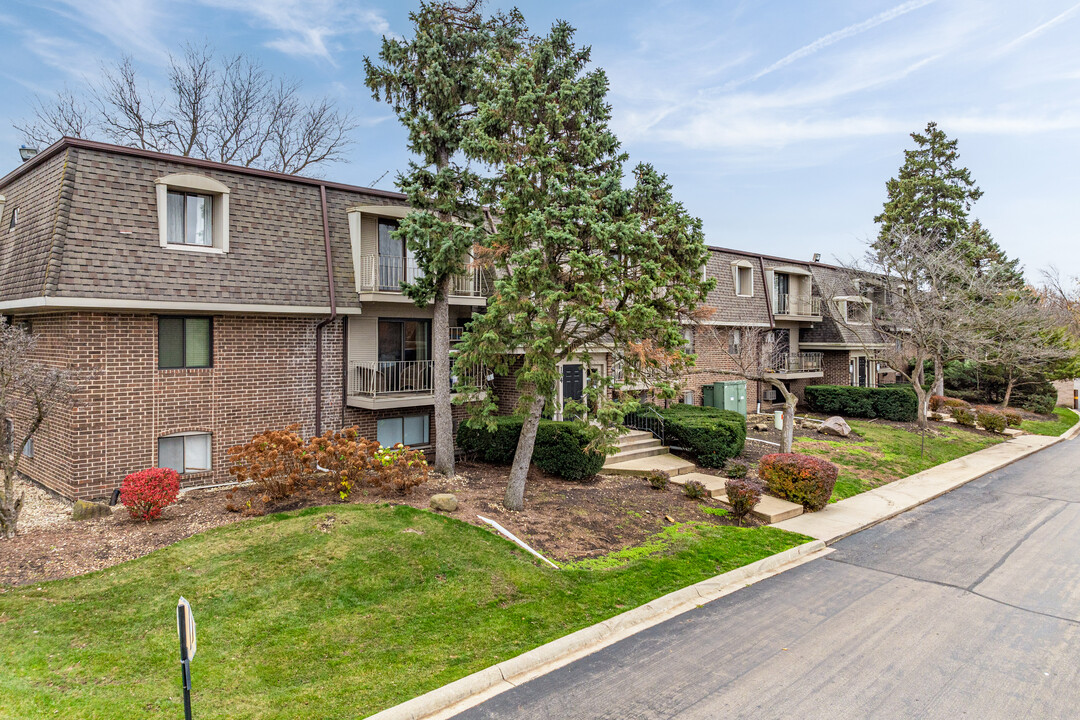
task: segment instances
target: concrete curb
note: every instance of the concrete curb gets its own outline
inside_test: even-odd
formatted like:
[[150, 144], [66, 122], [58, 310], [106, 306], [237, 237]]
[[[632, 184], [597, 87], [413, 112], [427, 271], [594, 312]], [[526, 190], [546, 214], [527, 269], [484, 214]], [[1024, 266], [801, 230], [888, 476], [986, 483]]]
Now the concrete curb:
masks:
[[639, 607], [580, 630], [370, 716], [369, 720], [417, 720], [449, 717], [490, 697], [601, 649], [663, 621], [814, 558], [819, 554], [831, 552], [821, 540], [814, 540], [807, 543], [662, 596]]
[[[1080, 435], [1080, 420], [1068, 430], [1060, 436], [1060, 439], [1067, 440], [1073, 439]], [[1071, 408], [1065, 408], [1074, 414], [1080, 416], [1080, 412], [1076, 411]]]

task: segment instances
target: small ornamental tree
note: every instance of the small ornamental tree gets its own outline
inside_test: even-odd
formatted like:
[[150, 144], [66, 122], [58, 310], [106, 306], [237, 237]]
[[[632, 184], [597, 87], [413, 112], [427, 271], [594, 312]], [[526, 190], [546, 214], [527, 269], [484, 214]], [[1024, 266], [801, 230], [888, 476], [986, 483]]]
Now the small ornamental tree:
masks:
[[120, 501], [126, 507], [133, 518], [147, 522], [159, 518], [164, 508], [174, 503], [178, 499], [180, 480], [179, 475], [175, 470], [164, 468], [151, 468], [126, 476], [120, 487]]
[[[608, 82], [602, 69], [587, 70], [591, 51], [574, 45], [572, 27], [559, 21], [547, 36], [535, 41], [516, 62], [498, 66], [495, 93], [479, 105], [475, 153], [496, 169], [489, 200], [496, 222], [482, 254], [494, 266], [494, 290], [484, 314], [474, 318], [457, 362], [474, 369], [486, 366], [504, 374], [512, 372], [521, 397], [517, 409], [524, 419], [508, 483], [505, 506], [516, 511], [523, 507], [526, 477], [543, 409], [554, 404], [562, 361], [589, 363], [592, 351], [610, 352], [616, 359], [640, 358], [634, 367], [663, 366], [678, 372], [693, 360], [685, 350], [680, 325], [704, 301], [709, 285], [701, 279], [706, 253], [701, 225], [674, 199], [671, 184], [650, 165], [639, 165], [633, 170], [634, 187], [622, 187], [625, 157], [609, 125]], [[596, 449], [608, 446], [627, 406], [607, 400], [607, 391], [617, 384], [609, 377], [591, 373], [584, 389], [584, 404], [565, 403], [563, 414], [586, 414], [606, 430], [594, 439]], [[498, 408], [494, 391], [474, 406], [472, 422], [488, 423]], [[675, 393], [670, 383], [661, 383], [660, 392]], [[478, 389], [472, 388], [468, 399], [481, 400]]]
[[23, 496], [15, 492], [15, 482], [25, 447], [47, 420], [56, 412], [69, 405], [77, 389], [72, 371], [50, 366], [36, 357], [36, 340], [22, 328], [11, 325], [5, 318], [0, 317], [0, 482], [0, 535], [9, 539], [15, 537], [19, 517], [23, 504]]
[[462, 150], [472, 132], [479, 100], [490, 93], [492, 65], [507, 61], [518, 51], [526, 28], [517, 10], [484, 18], [478, 0], [459, 4], [442, 1], [421, 3], [419, 10], [409, 14], [415, 30], [412, 40], [384, 36], [377, 64], [365, 57], [365, 81], [376, 99], [389, 103], [408, 132], [408, 149], [419, 159], [410, 161], [407, 172], [398, 176], [397, 185], [407, 196], [412, 212], [402, 220], [398, 232], [415, 255], [418, 273], [410, 282], [403, 283], [406, 294], [421, 307], [433, 302], [432, 342], [435, 439], [434, 469], [452, 477], [454, 473], [454, 447], [451, 390], [449, 299], [455, 277], [465, 273], [471, 248], [484, 240], [484, 220], [480, 202], [481, 177], [469, 167], [470, 155]]

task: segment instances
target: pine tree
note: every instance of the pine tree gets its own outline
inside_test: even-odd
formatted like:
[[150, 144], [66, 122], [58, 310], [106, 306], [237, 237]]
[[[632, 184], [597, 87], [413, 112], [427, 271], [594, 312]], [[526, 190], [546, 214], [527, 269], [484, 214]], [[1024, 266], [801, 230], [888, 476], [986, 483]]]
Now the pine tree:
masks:
[[995, 278], [1007, 288], [1017, 290], [1024, 288], [1025, 282], [1022, 268], [1019, 259], [1010, 259], [993, 238], [989, 231], [976, 218], [959, 240], [959, 250], [978, 276], [993, 274]]
[[878, 242], [886, 242], [897, 233], [917, 234], [937, 238], [943, 246], [951, 246], [968, 228], [968, 216], [972, 203], [980, 198], [984, 193], [976, 186], [967, 167], [958, 167], [957, 140], [948, 138], [935, 122], [929, 122], [924, 133], [912, 132], [911, 136], [917, 145], [915, 149], [905, 151], [905, 161], [897, 176], [886, 183], [887, 197], [882, 213], [873, 219], [880, 227]]
[[480, 198], [482, 178], [470, 168], [468, 155], [461, 150], [474, 129], [475, 108], [488, 89], [493, 63], [508, 60], [518, 51], [525, 31], [522, 17], [516, 10], [484, 18], [478, 0], [461, 5], [448, 2], [422, 2], [419, 10], [409, 14], [415, 30], [412, 40], [383, 37], [378, 66], [365, 57], [366, 83], [376, 100], [386, 99], [408, 131], [408, 149], [418, 157], [396, 181], [414, 211], [404, 218], [397, 231], [414, 253], [420, 273], [411, 283], [403, 283], [405, 293], [421, 307], [433, 302], [432, 342], [435, 431], [435, 469], [453, 477], [454, 453], [449, 325], [449, 296], [455, 276], [463, 275], [471, 247], [483, 240], [484, 227]]
[[[547, 36], [532, 42], [526, 57], [501, 69], [497, 95], [480, 107], [477, 153], [497, 169], [491, 207], [498, 220], [485, 252], [496, 267], [495, 288], [485, 313], [473, 320], [472, 330], [462, 344], [459, 361], [473, 367], [485, 366], [515, 376], [524, 424], [511, 470], [504, 504], [511, 509], [523, 508], [525, 484], [541, 414], [556, 399], [560, 362], [571, 360], [589, 364], [590, 350], [601, 349], [617, 357], [637, 356], [642, 364], [680, 369], [692, 360], [684, 351], [680, 324], [705, 298], [708, 286], [700, 273], [707, 256], [700, 224], [674, 200], [668, 180], [646, 164], [634, 169], [635, 186], [622, 187], [625, 158], [609, 125], [608, 82], [603, 70], [586, 71], [591, 51], [573, 45], [573, 28], [559, 21]], [[591, 375], [585, 391], [591, 418], [609, 428], [621, 419], [621, 406], [605, 397], [613, 380]], [[473, 423], [495, 413], [497, 399], [490, 390]]]

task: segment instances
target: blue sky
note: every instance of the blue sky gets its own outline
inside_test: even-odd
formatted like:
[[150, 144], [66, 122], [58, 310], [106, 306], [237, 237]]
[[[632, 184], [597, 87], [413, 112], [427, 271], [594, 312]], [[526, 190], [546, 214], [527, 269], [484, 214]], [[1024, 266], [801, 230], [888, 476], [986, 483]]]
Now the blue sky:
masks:
[[[896, 172], [911, 141], [907, 134], [933, 120], [960, 143], [961, 159], [985, 192], [974, 211], [1011, 255], [1021, 257], [1031, 278], [1052, 262], [1070, 275], [1080, 271], [1080, 4], [1073, 0], [875, 0], [724, 2], [593, 0], [582, 2], [520, 2], [531, 28], [545, 30], [556, 17], [570, 21], [609, 75], [615, 127], [633, 161], [649, 161], [668, 174], [689, 210], [703, 219], [709, 243], [807, 259], [817, 251], [827, 260], [860, 254], [884, 198], [884, 182]], [[99, 64], [129, 52], [149, 81], [161, 83], [168, 57], [184, 41], [208, 40], [225, 52], [248, 51], [272, 70], [302, 80], [306, 94], [334, 96], [360, 123], [348, 160], [320, 171], [326, 178], [368, 186], [389, 170], [378, 186], [391, 189], [394, 172], [405, 165], [404, 134], [388, 110], [371, 99], [362, 82], [362, 57], [376, 53], [383, 33], [409, 34], [407, 14], [413, 3], [330, 0], [191, 0], [179, 4], [148, 0], [6, 0], [0, 4], [0, 98], [0, 174], [16, 164], [21, 135], [10, 124], [28, 116], [33, 97], [97, 78]]]

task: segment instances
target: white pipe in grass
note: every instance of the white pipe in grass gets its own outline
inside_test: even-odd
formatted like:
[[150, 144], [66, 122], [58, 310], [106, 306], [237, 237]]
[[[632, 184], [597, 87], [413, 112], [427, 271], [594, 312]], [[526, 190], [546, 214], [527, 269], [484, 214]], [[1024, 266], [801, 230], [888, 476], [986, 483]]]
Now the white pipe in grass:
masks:
[[495, 521], [478, 515], [479, 519], [492, 526], [498, 531], [513, 542], [521, 547], [542, 561], [554, 568], [559, 569], [557, 565], [543, 556]]
[[747, 437], [746, 440], [749, 441], [753, 441], [780, 447], [780, 443], [752, 437]]

